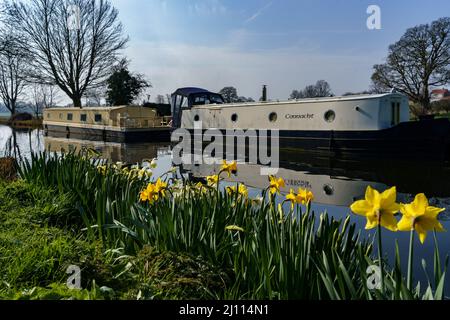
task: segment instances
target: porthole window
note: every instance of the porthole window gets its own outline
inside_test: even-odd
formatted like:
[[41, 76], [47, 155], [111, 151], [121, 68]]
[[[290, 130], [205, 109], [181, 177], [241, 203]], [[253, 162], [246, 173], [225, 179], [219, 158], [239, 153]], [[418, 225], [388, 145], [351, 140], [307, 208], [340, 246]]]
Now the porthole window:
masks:
[[330, 123], [335, 121], [336, 117], [336, 115], [334, 111], [332, 110], [330, 110], [326, 112], [324, 116], [325, 121], [329, 122]]
[[272, 112], [269, 116], [269, 121], [272, 122], [276, 122], [278, 117], [277, 114], [278, 113]]
[[324, 185], [323, 189], [325, 194], [328, 196], [330, 196], [334, 195], [334, 188], [330, 185], [326, 184], [328, 185]]
[[194, 121], [196, 122], [200, 121], [200, 116], [199, 115], [195, 115], [194, 117]]
[[231, 121], [233, 122], [237, 122], [238, 120], [238, 115], [237, 114], [233, 114], [231, 117]]

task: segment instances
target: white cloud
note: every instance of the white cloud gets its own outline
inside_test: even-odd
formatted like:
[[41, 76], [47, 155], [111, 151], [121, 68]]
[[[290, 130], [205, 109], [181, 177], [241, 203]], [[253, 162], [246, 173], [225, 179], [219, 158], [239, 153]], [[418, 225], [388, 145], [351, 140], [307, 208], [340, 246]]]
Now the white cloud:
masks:
[[238, 49], [227, 47], [215, 47], [149, 42], [134, 42], [127, 50], [127, 54], [132, 60], [132, 70], [146, 74], [153, 84], [152, 95], [171, 93], [180, 87], [189, 86], [196, 86], [203, 87], [212, 91], [217, 91], [226, 86], [231, 85], [236, 87], [240, 95], [250, 96], [256, 99], [260, 97], [262, 84], [268, 85], [270, 98], [275, 99], [286, 100], [293, 89], [299, 89], [320, 79], [327, 80], [336, 94], [341, 94], [347, 91], [360, 91], [369, 87], [373, 62], [378, 61], [381, 57], [338, 54], [325, 54], [317, 52], [307, 52], [297, 48], [285, 48], [281, 49], [246, 52]]
[[265, 5], [259, 9], [250, 17], [247, 20], [246, 19], [244, 23], [247, 24], [253, 21], [257, 18], [274, 3], [273, 2], [272, 0]]

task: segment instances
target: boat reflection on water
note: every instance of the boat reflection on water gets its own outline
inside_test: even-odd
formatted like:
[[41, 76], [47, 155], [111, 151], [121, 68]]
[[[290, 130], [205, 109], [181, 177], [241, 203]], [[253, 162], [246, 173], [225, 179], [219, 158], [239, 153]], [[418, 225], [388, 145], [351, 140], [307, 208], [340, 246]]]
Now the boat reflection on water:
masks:
[[[341, 160], [336, 158], [312, 156], [298, 151], [291, 151], [281, 153], [280, 169], [277, 175], [285, 180], [286, 186], [282, 191], [287, 194], [291, 189], [306, 188], [315, 193], [315, 203], [331, 206], [349, 206], [356, 200], [364, 198], [366, 188], [370, 185], [378, 190], [383, 191], [393, 186], [397, 187], [399, 201], [410, 201], [413, 195], [420, 193], [424, 193], [429, 197], [445, 206], [450, 205], [450, 167], [439, 163], [410, 162], [403, 160], [378, 159], [374, 160], [367, 159], [357, 160]], [[225, 183], [243, 183], [249, 187], [261, 190], [268, 186], [268, 177], [261, 175], [262, 166], [255, 164], [239, 164], [238, 174], [229, 178], [225, 176]], [[221, 164], [212, 165], [202, 164], [200, 165], [182, 165], [182, 171], [192, 178], [197, 179], [219, 173]]]
[[137, 144], [131, 143], [126, 143], [104, 142], [62, 138], [50, 137], [48, 136], [44, 138], [45, 140], [45, 150], [49, 152], [78, 152], [85, 148], [92, 149], [96, 151], [100, 154], [100, 158], [109, 160], [113, 162], [122, 162], [130, 164], [140, 163], [144, 160], [148, 159], [152, 159], [165, 156], [170, 154], [170, 146], [166, 143], [141, 143]]
[[[291, 189], [306, 188], [312, 190], [315, 195], [315, 203], [327, 206], [335, 206], [348, 207], [354, 200], [363, 198], [368, 185], [382, 191], [396, 185], [399, 195], [399, 201], [410, 201], [413, 195], [423, 192], [437, 204], [450, 208], [450, 167], [448, 163], [438, 162], [422, 162], [417, 160], [380, 158], [350, 159], [342, 159], [335, 157], [319, 156], [296, 149], [281, 149], [280, 154], [280, 168], [277, 176], [284, 178], [287, 186], [282, 191], [287, 194]], [[45, 150], [50, 152], [73, 151], [77, 152], [84, 148], [92, 148], [101, 154], [101, 158], [130, 164], [139, 163], [146, 159], [159, 158], [159, 164], [168, 170], [172, 167], [170, 143], [118, 143], [61, 138], [44, 136]], [[261, 165], [245, 163], [240, 163], [237, 175], [225, 179], [225, 183], [235, 183], [240, 182], [258, 191], [268, 187], [268, 177], [261, 175]], [[218, 165], [182, 165], [180, 169], [182, 173], [193, 179], [201, 179], [207, 176], [219, 173], [221, 160], [215, 159]]]

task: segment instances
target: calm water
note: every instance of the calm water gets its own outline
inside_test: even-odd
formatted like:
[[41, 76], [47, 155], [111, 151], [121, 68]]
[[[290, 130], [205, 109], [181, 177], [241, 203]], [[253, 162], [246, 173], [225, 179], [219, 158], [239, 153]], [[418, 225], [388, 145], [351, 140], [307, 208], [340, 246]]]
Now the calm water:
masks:
[[[381, 191], [397, 185], [400, 202], [412, 201], [415, 194], [423, 192], [429, 197], [431, 204], [447, 208], [442, 220], [444, 227], [450, 231], [450, 221], [447, 216], [450, 212], [450, 165], [441, 163], [428, 163], [382, 159], [359, 161], [346, 161], [325, 157], [314, 157], [294, 151], [282, 151], [279, 176], [284, 178], [287, 184], [286, 193], [291, 188], [306, 187], [313, 190], [316, 197], [313, 210], [317, 212], [327, 211], [330, 215], [341, 219], [350, 215], [352, 220], [360, 229], [364, 236], [373, 237], [375, 233], [364, 231], [365, 219], [350, 214], [348, 207], [354, 200], [363, 198], [366, 187], [370, 185]], [[0, 126], [0, 156], [30, 157], [31, 153], [45, 150], [53, 152], [64, 150], [79, 150], [83, 147], [93, 148], [101, 153], [103, 157], [115, 162], [138, 163], [145, 159], [158, 158], [158, 172], [166, 172], [172, 167], [170, 145], [163, 143], [154, 144], [150, 143], [134, 144], [93, 142], [79, 140], [47, 137], [39, 130], [14, 131], [7, 126]], [[231, 184], [240, 181], [251, 187], [251, 194], [256, 195], [267, 186], [267, 178], [260, 175], [260, 166], [247, 164], [239, 166], [238, 176], [226, 180], [225, 184]], [[409, 237], [409, 233], [392, 233], [387, 231], [383, 233], [384, 248], [392, 263], [393, 259], [395, 241], [398, 240], [404, 264], [407, 260]], [[424, 282], [426, 278], [421, 265], [421, 259], [425, 259], [431, 275], [433, 258], [433, 248], [432, 233], [424, 245], [416, 245], [416, 278]], [[180, 168], [181, 172], [194, 178], [199, 178], [219, 172], [219, 166], [199, 165], [201, 166], [184, 166]], [[440, 233], [438, 239], [442, 256], [450, 255], [450, 233]], [[447, 296], [450, 292], [450, 281], [448, 276], [447, 283]]]

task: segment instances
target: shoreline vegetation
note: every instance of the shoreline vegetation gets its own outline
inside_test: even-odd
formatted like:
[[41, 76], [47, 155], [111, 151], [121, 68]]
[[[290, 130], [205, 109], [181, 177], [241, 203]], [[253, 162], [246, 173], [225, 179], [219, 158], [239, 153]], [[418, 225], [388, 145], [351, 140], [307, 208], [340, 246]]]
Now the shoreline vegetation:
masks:
[[[448, 261], [442, 261], [436, 241], [434, 262], [429, 282], [421, 287], [415, 282], [410, 261], [407, 272], [402, 269], [397, 245], [396, 261], [386, 261], [382, 251], [374, 252], [373, 239], [363, 239], [348, 217], [338, 220], [325, 213], [317, 214], [310, 209], [315, 196], [307, 190], [293, 190], [286, 196], [279, 194], [284, 184], [282, 177], [271, 177], [259, 198], [249, 198], [246, 185], [239, 184], [222, 190], [220, 183], [222, 178], [239, 170], [238, 164], [224, 162], [221, 173], [196, 184], [176, 177], [175, 168], [157, 179], [153, 178], [154, 160], [138, 166], [127, 166], [121, 163], [111, 164], [97, 159], [95, 151], [87, 149], [78, 154], [70, 153], [61, 155], [41, 153], [18, 165], [14, 160], [0, 159], [0, 280], [0, 299], [130, 299], [229, 299], [384, 300], [445, 299], [444, 284]], [[413, 204], [397, 204], [395, 187], [381, 194], [370, 188], [366, 194], [366, 199], [355, 202], [351, 208], [353, 212], [368, 219], [368, 228], [378, 228], [378, 249], [382, 239], [381, 229], [410, 231], [413, 245], [415, 230], [423, 242], [427, 232], [440, 231], [437, 218], [442, 209], [429, 207], [425, 197], [419, 194]], [[81, 290], [71, 290], [66, 286], [67, 276], [66, 271], [69, 266], [78, 266], [81, 270]], [[366, 272], [380, 266], [380, 274]], [[404, 217], [397, 223], [397, 216]]]
[[42, 128], [43, 124], [43, 119], [41, 118], [35, 118], [35, 117], [31, 120], [22, 121], [18, 120], [11, 120], [11, 117], [5, 116], [0, 116], [0, 125], [2, 125], [9, 126], [14, 129], [19, 129], [23, 128], [28, 129], [35, 129]]

